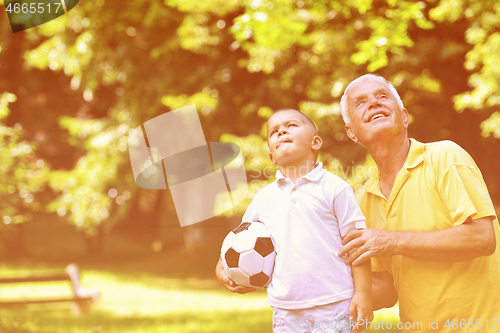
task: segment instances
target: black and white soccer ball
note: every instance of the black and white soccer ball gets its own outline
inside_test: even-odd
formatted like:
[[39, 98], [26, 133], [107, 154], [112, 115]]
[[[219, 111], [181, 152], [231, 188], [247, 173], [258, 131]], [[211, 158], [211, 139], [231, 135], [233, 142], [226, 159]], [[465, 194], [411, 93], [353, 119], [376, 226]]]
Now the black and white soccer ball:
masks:
[[243, 222], [235, 229], [228, 234], [222, 243], [221, 254], [222, 263], [227, 275], [238, 285], [256, 287], [266, 287], [271, 280], [276, 254], [274, 241], [265, 225], [260, 222]]

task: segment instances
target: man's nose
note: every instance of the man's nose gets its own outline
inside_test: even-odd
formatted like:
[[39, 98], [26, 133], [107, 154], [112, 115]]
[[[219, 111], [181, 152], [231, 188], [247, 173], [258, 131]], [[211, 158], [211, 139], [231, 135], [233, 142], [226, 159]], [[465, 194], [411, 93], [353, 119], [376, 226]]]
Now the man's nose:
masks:
[[371, 95], [368, 98], [368, 105], [369, 109], [375, 106], [379, 105], [379, 101], [375, 96]]

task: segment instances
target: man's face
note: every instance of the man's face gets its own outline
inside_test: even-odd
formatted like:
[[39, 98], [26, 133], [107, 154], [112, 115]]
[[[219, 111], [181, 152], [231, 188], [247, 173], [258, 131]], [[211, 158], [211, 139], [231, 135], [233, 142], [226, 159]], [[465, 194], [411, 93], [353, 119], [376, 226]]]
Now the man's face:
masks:
[[347, 97], [347, 109], [350, 120], [350, 124], [346, 126], [346, 130], [349, 137], [355, 142], [368, 143], [372, 140], [380, 139], [380, 135], [397, 135], [398, 132], [404, 132], [408, 125], [408, 114], [406, 109], [401, 110], [389, 89], [384, 83], [376, 81], [369, 81], [360, 83], [352, 88]]
[[303, 115], [298, 112], [291, 111], [281, 111], [271, 116], [267, 124], [267, 140], [273, 162], [281, 166], [287, 166], [303, 162], [309, 158], [314, 158], [314, 150], [318, 150], [321, 145], [321, 141], [314, 128]]

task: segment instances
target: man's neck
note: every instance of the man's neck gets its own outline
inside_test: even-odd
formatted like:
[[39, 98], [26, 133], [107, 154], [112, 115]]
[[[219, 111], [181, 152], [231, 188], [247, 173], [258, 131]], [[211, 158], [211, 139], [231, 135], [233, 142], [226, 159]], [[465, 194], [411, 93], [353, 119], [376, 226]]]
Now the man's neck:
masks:
[[280, 172], [282, 173], [284, 177], [288, 178], [295, 184], [297, 180], [308, 174], [310, 172], [316, 167], [316, 162], [313, 160], [307, 160], [300, 163], [296, 163], [292, 165], [280, 166], [279, 167]]
[[376, 163], [379, 170], [380, 184], [382, 192], [386, 198], [389, 198], [394, 182], [399, 172], [406, 162], [410, 148], [410, 141], [405, 133], [404, 138], [400, 138], [397, 140], [384, 141], [372, 144], [367, 148]]

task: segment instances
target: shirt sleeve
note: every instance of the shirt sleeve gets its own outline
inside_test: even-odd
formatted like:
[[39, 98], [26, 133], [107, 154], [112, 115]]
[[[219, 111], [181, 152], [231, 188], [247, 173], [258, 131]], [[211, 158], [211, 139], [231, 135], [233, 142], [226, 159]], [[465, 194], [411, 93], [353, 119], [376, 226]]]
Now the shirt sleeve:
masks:
[[473, 220], [488, 216], [495, 216], [494, 208], [485, 183], [479, 170], [470, 156], [461, 148], [457, 145], [458, 153], [462, 155], [460, 161], [457, 162], [453, 155], [450, 162], [450, 155], [448, 154], [445, 161], [441, 163], [441, 169], [445, 172], [440, 172], [441, 176], [438, 184], [441, 197], [447, 208], [455, 226], [464, 223], [470, 216]]
[[349, 186], [346, 186], [334, 199], [333, 206], [334, 212], [337, 218], [339, 226], [341, 237], [345, 236], [349, 230], [354, 229], [366, 228], [366, 223], [365, 218], [359, 206], [355, 197], [353, 189]]
[[242, 218], [242, 222], [252, 222], [261, 221], [259, 211], [260, 211], [259, 206], [259, 193], [257, 193], [246, 210]]
[[371, 271], [376, 272], [381, 272], [388, 271], [386, 267], [383, 264], [382, 260], [378, 258], [373, 258], [372, 256], [371, 261]]

